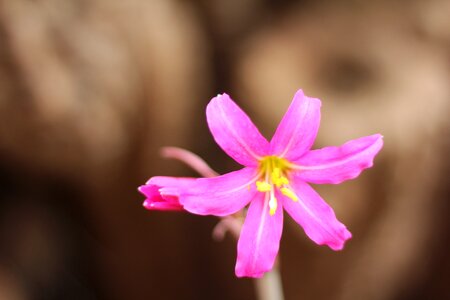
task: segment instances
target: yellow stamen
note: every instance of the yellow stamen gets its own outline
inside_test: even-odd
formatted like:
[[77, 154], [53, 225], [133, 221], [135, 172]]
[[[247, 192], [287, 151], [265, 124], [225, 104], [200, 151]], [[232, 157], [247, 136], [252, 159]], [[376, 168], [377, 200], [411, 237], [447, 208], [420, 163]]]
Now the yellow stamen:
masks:
[[272, 172], [271, 174], [271, 178], [274, 183], [280, 178], [280, 174], [281, 172], [280, 168], [276, 167], [275, 167]]
[[278, 178], [275, 182], [274, 180], [274, 184], [278, 187], [282, 187], [281, 186], [289, 184], [289, 182], [287, 178], [283, 176], [283, 177]]
[[272, 187], [271, 186], [270, 184], [264, 181], [258, 181], [256, 182], [257, 190], [261, 192], [266, 192], [270, 191]]
[[278, 187], [282, 187], [280, 186], [285, 185], [289, 184], [289, 183], [288, 179], [284, 176], [281, 176], [281, 172], [280, 168], [275, 167], [273, 171], [272, 170], [271, 178], [272, 182]]
[[285, 187], [281, 188], [281, 190], [282, 194], [293, 200], [295, 202], [299, 200], [296, 194], [291, 190], [288, 188]]

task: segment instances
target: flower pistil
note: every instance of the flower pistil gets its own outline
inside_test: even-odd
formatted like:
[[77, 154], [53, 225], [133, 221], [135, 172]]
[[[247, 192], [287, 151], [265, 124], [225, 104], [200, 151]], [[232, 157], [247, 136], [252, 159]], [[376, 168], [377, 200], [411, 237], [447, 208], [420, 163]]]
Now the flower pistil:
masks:
[[256, 181], [256, 187], [259, 192], [269, 193], [269, 212], [272, 217], [275, 213], [277, 208], [277, 199], [275, 196], [275, 189], [279, 189], [281, 193], [294, 201], [298, 201], [298, 197], [289, 185], [288, 174], [289, 173], [291, 164], [286, 159], [272, 155], [263, 157], [259, 162], [260, 180]]

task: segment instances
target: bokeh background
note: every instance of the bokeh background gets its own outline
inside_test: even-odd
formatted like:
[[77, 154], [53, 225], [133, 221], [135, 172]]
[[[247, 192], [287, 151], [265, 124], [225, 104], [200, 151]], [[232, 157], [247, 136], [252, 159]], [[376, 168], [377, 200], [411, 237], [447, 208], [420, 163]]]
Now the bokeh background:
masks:
[[323, 101], [321, 129], [315, 147], [338, 144], [365, 135], [382, 132], [386, 142], [373, 167], [355, 180], [336, 186], [316, 186], [354, 235], [341, 253], [314, 245], [294, 222], [287, 217], [280, 252], [281, 272], [286, 299], [391, 300], [450, 299], [449, 139], [450, 135], [450, 0], [373, 1], [211, 0], [0, 0], [0, 300], [99, 299], [256, 299], [252, 280], [234, 278], [236, 241], [229, 235], [220, 243], [210, 237], [218, 219], [179, 213], [148, 212], [142, 206], [143, 197], [135, 189], [153, 175], [196, 176], [181, 163], [160, 158], [159, 148], [167, 145], [184, 147], [204, 157], [220, 174], [239, 167], [218, 148], [208, 131], [204, 114], [206, 104], [216, 93], [229, 92], [269, 139], [298, 87]]

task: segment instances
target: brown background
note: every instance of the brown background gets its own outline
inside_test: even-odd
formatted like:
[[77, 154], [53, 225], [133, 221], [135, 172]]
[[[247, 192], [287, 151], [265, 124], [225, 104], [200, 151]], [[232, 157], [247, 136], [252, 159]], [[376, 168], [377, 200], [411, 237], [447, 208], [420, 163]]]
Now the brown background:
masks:
[[177, 213], [148, 212], [141, 207], [143, 198], [135, 189], [153, 175], [191, 176], [196, 175], [179, 163], [159, 158], [158, 151], [163, 145], [181, 146], [202, 155], [220, 174], [239, 167], [216, 146], [206, 126], [204, 110], [211, 96], [227, 91], [245, 109], [266, 136], [270, 137], [298, 87], [307, 94], [323, 99], [322, 124], [315, 147], [341, 144], [347, 140], [379, 132], [385, 136], [385, 145], [374, 166], [357, 179], [337, 186], [316, 186], [354, 235], [341, 253], [311, 243], [297, 224], [286, 218], [280, 254], [285, 299], [366, 299], [371, 300], [444, 299], [450, 295], [449, 167], [450, 57], [450, 2], [445, 0], [417, 1], [294, 1], [248, 0], [244, 1], [108, 0], [0, 0], [0, 299], [254, 299], [253, 281], [234, 277], [236, 243], [231, 236], [218, 243], [210, 237], [217, 218]]

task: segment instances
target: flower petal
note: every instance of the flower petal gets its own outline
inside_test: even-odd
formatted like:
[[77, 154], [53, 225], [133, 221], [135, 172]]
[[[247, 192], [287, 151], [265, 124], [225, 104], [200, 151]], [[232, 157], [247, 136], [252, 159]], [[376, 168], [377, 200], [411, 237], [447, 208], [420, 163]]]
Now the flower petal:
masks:
[[146, 196], [146, 200], [144, 201], [143, 205], [146, 209], [153, 210], [183, 210], [183, 208], [179, 202], [178, 195], [180, 188], [190, 185], [196, 179], [192, 178], [186, 178], [168, 177], [159, 176], [151, 178], [145, 185], [138, 187], [139, 191]]
[[294, 201], [282, 195], [278, 195], [282, 200], [283, 206], [292, 218], [301, 225], [308, 237], [319, 245], [327, 244], [332, 250], [341, 250], [346, 240], [351, 238], [351, 234], [342, 223], [337, 220], [334, 212], [330, 206], [308, 184], [298, 179], [291, 179], [291, 184], [293, 189], [298, 197], [298, 201]]
[[235, 270], [236, 276], [241, 277], [262, 277], [264, 273], [270, 271], [274, 264], [279, 248], [280, 241], [282, 233], [283, 221], [283, 210], [280, 202], [275, 213], [272, 217], [269, 213], [269, 193], [260, 193], [254, 199], [250, 205], [247, 214], [240, 236], [238, 243], [238, 252]]
[[256, 168], [243, 168], [243, 169], [225, 174], [217, 177], [209, 178], [202, 178], [198, 179], [188, 187], [183, 190], [180, 195], [180, 202], [186, 210], [192, 213], [202, 215], [209, 215], [224, 216], [232, 214], [238, 211], [248, 204], [257, 192], [255, 185], [258, 176]]
[[258, 158], [262, 157], [268, 153], [269, 145], [267, 141], [261, 134], [249, 118], [231, 99], [228, 94], [222, 94], [217, 96], [211, 100], [206, 109], [207, 119], [210, 130], [217, 144], [231, 157], [239, 163], [245, 166], [256, 166]]
[[283, 157], [291, 161], [299, 158], [310, 149], [313, 144], [317, 134], [320, 123], [320, 113], [321, 101], [318, 99], [305, 96], [302, 90], [298, 90], [293, 99], [293, 100], [278, 127], [270, 143], [272, 154]]
[[372, 167], [375, 155], [379, 152], [383, 145], [383, 138], [380, 134], [375, 134], [350, 141], [338, 147], [327, 147], [309, 152], [302, 157], [295, 163], [299, 165], [298, 176], [305, 181], [320, 184], [337, 184], [350, 179], [357, 177], [364, 169]]

